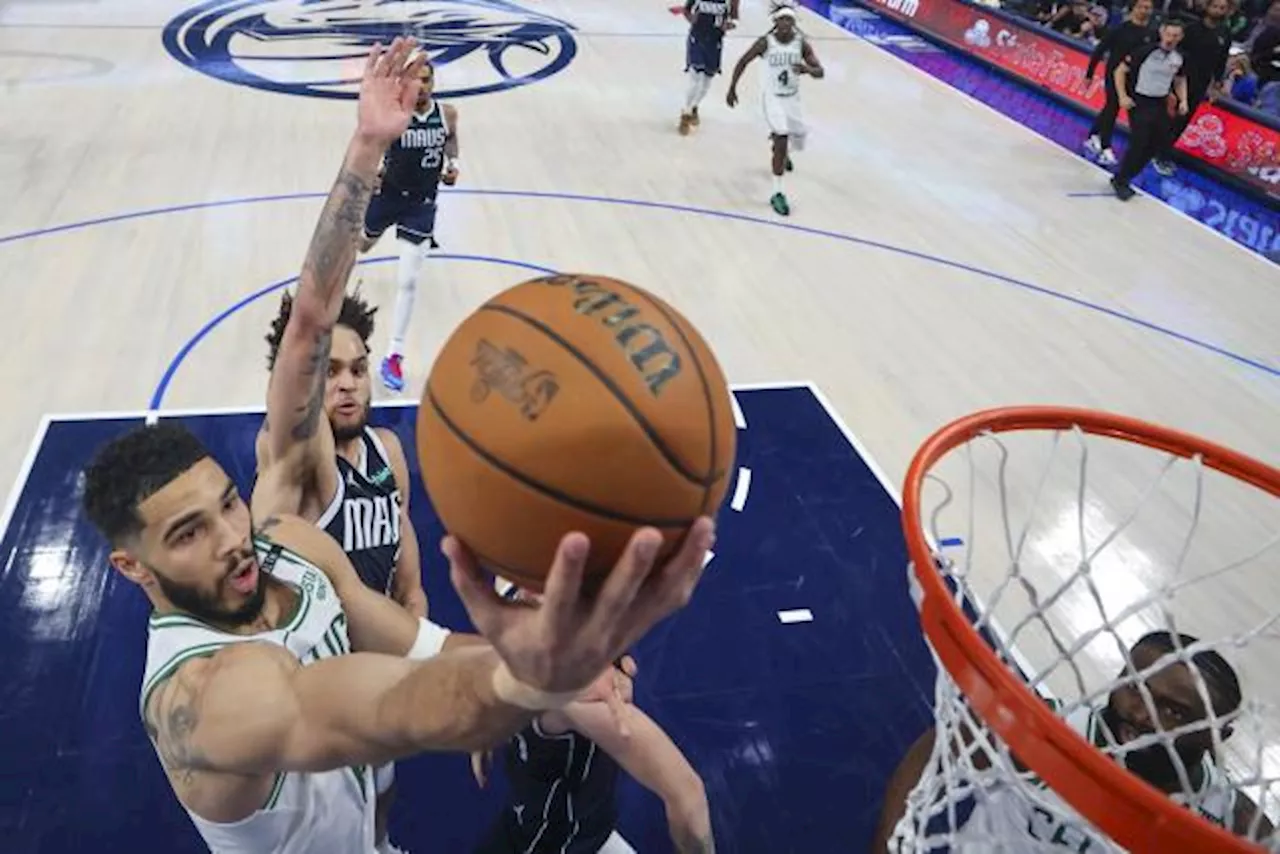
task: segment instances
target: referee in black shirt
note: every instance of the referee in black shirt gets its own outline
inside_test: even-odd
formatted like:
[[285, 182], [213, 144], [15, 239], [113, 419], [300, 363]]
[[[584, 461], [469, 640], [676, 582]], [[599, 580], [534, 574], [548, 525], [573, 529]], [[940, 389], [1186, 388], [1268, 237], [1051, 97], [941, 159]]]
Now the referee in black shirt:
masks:
[[1114, 83], [1114, 71], [1122, 60], [1145, 43], [1154, 40], [1154, 33], [1150, 25], [1153, 9], [1153, 0], [1133, 0], [1129, 13], [1123, 22], [1107, 30], [1092, 52], [1086, 74], [1088, 80], [1093, 80], [1097, 66], [1105, 54], [1106, 60], [1104, 79], [1106, 98], [1104, 106], [1093, 121], [1084, 148], [1104, 166], [1116, 165], [1112, 142], [1115, 123], [1120, 107], [1120, 97]]
[[1188, 112], [1174, 120], [1164, 144], [1156, 155], [1154, 166], [1161, 175], [1169, 176], [1174, 173], [1172, 158], [1174, 147], [1200, 103], [1208, 96], [1216, 97], [1222, 93], [1220, 81], [1224, 78], [1232, 40], [1226, 22], [1231, 7], [1229, 0], [1208, 0], [1203, 7], [1203, 17], [1187, 24], [1184, 36], [1177, 49], [1184, 59], [1184, 73], [1187, 79], [1188, 97]]
[[1176, 93], [1178, 115], [1188, 114], [1187, 82], [1183, 69], [1183, 59], [1177, 48], [1184, 34], [1184, 26], [1181, 21], [1170, 19], [1161, 24], [1158, 41], [1141, 46], [1124, 59], [1115, 71], [1114, 79], [1117, 91], [1121, 93], [1121, 105], [1128, 111], [1130, 130], [1129, 143], [1116, 175], [1110, 180], [1117, 198], [1127, 201], [1135, 194], [1129, 183], [1167, 142], [1171, 118], [1168, 100], [1171, 91]]

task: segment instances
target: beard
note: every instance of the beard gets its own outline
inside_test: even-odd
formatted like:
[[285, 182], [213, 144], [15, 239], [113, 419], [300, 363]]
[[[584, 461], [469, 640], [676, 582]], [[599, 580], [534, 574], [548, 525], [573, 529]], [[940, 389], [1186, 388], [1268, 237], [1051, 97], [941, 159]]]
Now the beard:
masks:
[[[1165, 743], [1157, 743], [1141, 749], [1126, 752], [1119, 757], [1126, 769], [1156, 787], [1171, 792], [1182, 790], [1178, 772], [1178, 762], [1184, 768], [1189, 782], [1195, 785], [1200, 775], [1200, 764], [1204, 751], [1201, 747], [1187, 743], [1187, 735], [1173, 741], [1173, 752], [1177, 757], [1176, 762]], [[1143, 735], [1152, 734], [1154, 730], [1141, 727], [1122, 718], [1110, 702], [1100, 715], [1113, 740], [1119, 744], [1117, 733], [1122, 723]]]
[[346, 442], [360, 437], [368, 423], [371, 412], [371, 400], [365, 404], [361, 414], [354, 422], [341, 424], [334, 423], [331, 419], [331, 428], [336, 442]]
[[[222, 605], [216, 591], [211, 593], [194, 586], [183, 585], [173, 581], [153, 569], [152, 573], [161, 591], [174, 607], [208, 623], [230, 626], [243, 626], [258, 618], [262, 611], [267, 589], [259, 567], [258, 583], [254, 591], [244, 603], [235, 608], [227, 608]], [[243, 552], [237, 554], [222, 578], [227, 577], [250, 553]]]

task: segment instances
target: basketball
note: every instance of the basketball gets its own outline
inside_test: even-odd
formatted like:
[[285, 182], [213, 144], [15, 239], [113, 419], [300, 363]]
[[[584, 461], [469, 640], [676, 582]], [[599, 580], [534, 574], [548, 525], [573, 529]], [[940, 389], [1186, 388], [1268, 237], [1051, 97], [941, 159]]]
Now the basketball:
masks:
[[594, 587], [605, 578], [637, 527], [656, 526], [666, 539], [659, 561], [672, 553], [696, 517], [715, 514], [723, 501], [735, 458], [736, 434], [728, 386], [720, 366], [699, 332], [671, 306], [639, 287], [611, 278], [581, 274], [564, 274], [529, 280], [498, 294], [464, 320], [445, 343], [431, 368], [417, 417], [416, 439], [425, 489], [446, 530], [464, 542], [490, 572], [541, 593], [561, 537], [571, 531], [583, 531], [592, 543], [583, 583]]

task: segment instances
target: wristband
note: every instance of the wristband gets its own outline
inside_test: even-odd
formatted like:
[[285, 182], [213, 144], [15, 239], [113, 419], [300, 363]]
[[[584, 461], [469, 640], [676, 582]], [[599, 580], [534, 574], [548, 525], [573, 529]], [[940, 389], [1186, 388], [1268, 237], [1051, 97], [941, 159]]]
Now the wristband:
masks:
[[545, 692], [522, 683], [513, 676], [505, 664], [500, 662], [498, 667], [493, 671], [492, 684], [496, 696], [503, 702], [530, 711], [543, 712], [562, 708], [577, 699], [581, 691], [555, 693]]
[[406, 654], [406, 658], [417, 660], [429, 659], [439, 654], [443, 649], [444, 642], [449, 635], [450, 631], [423, 618], [419, 618], [419, 627], [417, 636], [412, 646]]
[[460, 158], [446, 158], [445, 163], [445, 167], [446, 171], [454, 171], [459, 169]]

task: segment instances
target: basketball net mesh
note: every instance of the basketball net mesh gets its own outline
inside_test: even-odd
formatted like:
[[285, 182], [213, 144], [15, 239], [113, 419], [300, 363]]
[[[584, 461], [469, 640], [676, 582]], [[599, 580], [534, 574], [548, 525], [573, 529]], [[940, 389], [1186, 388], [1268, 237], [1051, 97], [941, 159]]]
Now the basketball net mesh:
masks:
[[[1199, 457], [1183, 458], [1128, 441], [1091, 434], [1078, 428], [981, 434], [951, 450], [926, 473], [920, 507], [939, 574], [1002, 662], [1065, 721], [1119, 766], [1136, 756], [1150, 760], [1151, 748], [1166, 755], [1176, 779], [1159, 788], [1183, 810], [1225, 816], [1230, 829], [1233, 798], [1246, 793], [1259, 807], [1253, 821], [1236, 833], [1270, 851], [1280, 847], [1260, 825], [1265, 814], [1276, 821], [1280, 755], [1280, 672], [1280, 596], [1265, 596], [1280, 587], [1280, 501], [1249, 485], [1204, 466]], [[1056, 791], [1015, 760], [1014, 752], [971, 708], [934, 651], [938, 672], [934, 694], [936, 733], [931, 754], [891, 838], [890, 851], [1092, 852], [1125, 850], [1067, 802], [1073, 793]], [[1170, 723], [1146, 682], [1183, 663], [1208, 717]], [[1216, 649], [1238, 674], [1243, 700], [1235, 710], [1215, 710], [1212, 686], [1192, 657]], [[1136, 690], [1153, 728], [1110, 727], [1103, 714], [1114, 691]], [[1142, 669], [1136, 665], [1130, 648], [1139, 637], [1160, 630], [1172, 632], [1173, 648]], [[1212, 745], [1211, 759], [1184, 761], [1174, 745], [1198, 734]], [[1184, 644], [1180, 632], [1198, 639]]]

